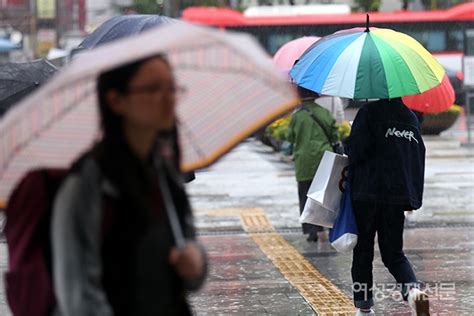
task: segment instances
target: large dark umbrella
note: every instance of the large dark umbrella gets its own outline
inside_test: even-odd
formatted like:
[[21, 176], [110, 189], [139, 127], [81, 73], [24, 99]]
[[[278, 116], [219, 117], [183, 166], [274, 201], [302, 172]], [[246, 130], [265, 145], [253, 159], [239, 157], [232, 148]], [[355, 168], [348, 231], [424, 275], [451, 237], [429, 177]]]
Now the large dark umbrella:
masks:
[[177, 20], [168, 17], [156, 15], [124, 15], [114, 17], [108, 20], [101, 25], [92, 33], [84, 39], [84, 41], [77, 47], [81, 49], [90, 49], [95, 47], [115, 40], [121, 38], [136, 34], [151, 28], [165, 24], [176, 22]]
[[14, 104], [30, 93], [40, 85], [49, 79], [57, 70], [55, 66], [43, 59], [39, 59], [31, 62], [0, 64], [0, 117]]

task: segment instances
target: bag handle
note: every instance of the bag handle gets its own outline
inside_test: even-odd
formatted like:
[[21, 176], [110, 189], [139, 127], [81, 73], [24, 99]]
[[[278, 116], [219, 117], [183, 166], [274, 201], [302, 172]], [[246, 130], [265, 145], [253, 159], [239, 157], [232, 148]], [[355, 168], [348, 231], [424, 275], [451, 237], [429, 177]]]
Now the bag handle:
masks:
[[349, 166], [345, 166], [341, 172], [341, 178], [338, 184], [339, 189], [343, 194], [345, 191], [344, 183], [348, 181]]

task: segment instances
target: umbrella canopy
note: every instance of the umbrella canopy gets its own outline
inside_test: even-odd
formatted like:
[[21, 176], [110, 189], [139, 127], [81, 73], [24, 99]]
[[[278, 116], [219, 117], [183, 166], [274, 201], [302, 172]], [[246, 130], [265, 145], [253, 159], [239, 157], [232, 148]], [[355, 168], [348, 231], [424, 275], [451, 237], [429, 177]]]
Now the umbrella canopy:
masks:
[[[303, 54], [303, 53], [317, 41], [321, 38], [320, 37], [312, 36], [303, 36], [305, 37], [298, 38], [286, 43], [280, 47], [273, 57], [273, 62], [284, 74], [288, 74], [291, 69], [295, 63]], [[341, 98], [337, 97], [327, 97], [323, 96], [318, 99], [317, 103], [323, 106], [331, 111], [331, 113], [338, 113], [334, 109], [340, 106], [343, 108], [347, 106], [350, 102], [344, 102]]]
[[293, 66], [296, 60], [300, 58], [303, 53], [321, 37], [314, 36], [307, 36], [298, 38], [288, 42], [279, 48], [277, 52], [274, 54], [273, 59], [274, 64], [283, 72], [288, 73]]
[[403, 103], [412, 109], [421, 112], [441, 112], [446, 110], [454, 104], [455, 98], [455, 93], [453, 88], [447, 75], [445, 75], [440, 85], [439, 85], [420, 94], [411, 95], [402, 97]]
[[382, 98], [387, 99], [421, 93], [440, 84], [445, 72], [443, 68], [435, 58], [419, 43], [408, 35], [388, 29], [374, 28], [366, 29], [357, 28], [341, 32], [337, 32], [323, 38], [310, 47], [291, 70], [290, 74], [297, 84], [318, 93], [355, 99], [361, 99]]
[[0, 53], [4, 53], [9, 52], [12, 50], [18, 49], [21, 48], [17, 45], [16, 45], [7, 39], [1, 38], [0, 39]]
[[0, 199], [6, 199], [12, 187], [25, 171], [35, 167], [44, 166], [66, 167], [99, 136], [96, 89], [96, 80], [99, 74], [123, 64], [159, 53], [165, 53], [173, 67], [178, 84], [186, 88], [187, 94], [177, 105], [183, 171], [193, 170], [209, 165], [260, 127], [295, 107], [299, 100], [284, 76], [274, 66], [271, 60], [255, 39], [248, 35], [228, 32], [181, 23], [172, 23], [80, 54], [48, 83], [6, 114], [0, 122]]
[[14, 104], [37, 88], [51, 77], [57, 70], [55, 66], [43, 59], [39, 59], [31, 62], [17, 63], [8, 63], [0, 65], [0, 117]]
[[121, 38], [136, 34], [154, 27], [178, 21], [168, 17], [156, 15], [124, 15], [114, 17], [101, 24], [95, 31], [85, 38], [83, 42], [79, 46], [79, 48], [84, 48], [89, 49], [115, 40]]

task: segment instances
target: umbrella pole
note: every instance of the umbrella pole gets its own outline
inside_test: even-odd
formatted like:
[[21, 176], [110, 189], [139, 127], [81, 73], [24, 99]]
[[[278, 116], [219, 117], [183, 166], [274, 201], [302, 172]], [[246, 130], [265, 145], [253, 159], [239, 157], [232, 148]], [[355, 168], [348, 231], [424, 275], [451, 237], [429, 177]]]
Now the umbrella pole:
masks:
[[175, 246], [179, 249], [183, 249], [186, 243], [180, 223], [177, 214], [176, 208], [170, 192], [168, 184], [165, 177], [165, 164], [161, 161], [156, 161], [160, 158], [156, 157], [155, 162], [158, 167], [158, 177], [160, 188], [162, 195], [165, 207], [166, 212], [169, 220], [172, 234], [175, 242]]
[[474, 97], [474, 93], [470, 92], [471, 91], [466, 91], [465, 96], [465, 102], [464, 113], [466, 126], [467, 132], [467, 143], [463, 143], [462, 146], [470, 147], [474, 147], [474, 144], [472, 143], [471, 132], [471, 124], [470, 115], [471, 117], [470, 109], [471, 103], [470, 105], [470, 100], [473, 95]]

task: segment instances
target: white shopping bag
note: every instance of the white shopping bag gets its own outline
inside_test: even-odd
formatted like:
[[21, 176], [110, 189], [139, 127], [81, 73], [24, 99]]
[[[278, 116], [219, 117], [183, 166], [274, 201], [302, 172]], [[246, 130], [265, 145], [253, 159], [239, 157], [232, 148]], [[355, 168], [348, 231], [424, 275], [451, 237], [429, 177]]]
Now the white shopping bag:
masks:
[[332, 228], [339, 211], [342, 196], [342, 192], [340, 186], [345, 177], [345, 168], [348, 164], [348, 157], [330, 152], [326, 150], [312, 182], [307, 195], [307, 200], [302, 214], [300, 218], [300, 223], [308, 223]]

